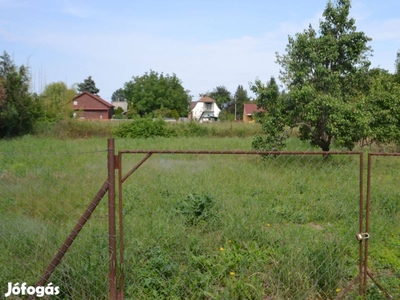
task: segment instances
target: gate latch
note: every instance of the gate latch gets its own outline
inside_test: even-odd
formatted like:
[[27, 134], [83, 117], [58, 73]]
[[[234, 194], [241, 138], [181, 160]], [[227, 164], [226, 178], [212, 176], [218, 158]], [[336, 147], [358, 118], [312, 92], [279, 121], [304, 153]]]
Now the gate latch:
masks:
[[358, 240], [360, 241], [364, 240], [369, 239], [370, 236], [369, 233], [360, 233], [356, 234], [357, 241]]

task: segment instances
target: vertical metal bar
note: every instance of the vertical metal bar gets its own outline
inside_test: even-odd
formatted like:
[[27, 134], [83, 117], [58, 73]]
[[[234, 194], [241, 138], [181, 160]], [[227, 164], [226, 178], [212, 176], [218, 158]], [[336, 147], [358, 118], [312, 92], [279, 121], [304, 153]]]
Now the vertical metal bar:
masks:
[[116, 231], [115, 208], [115, 158], [114, 139], [108, 139], [108, 182], [109, 186], [108, 197], [109, 228], [109, 283], [110, 287], [109, 294], [109, 300], [117, 300], [117, 289], [116, 266]]
[[[370, 208], [371, 186], [371, 175], [372, 167], [371, 169], [372, 161], [372, 157], [371, 153], [368, 153], [367, 177], [367, 190], [366, 209], [365, 233], [369, 233], [370, 213]], [[367, 238], [365, 241], [364, 266], [364, 292], [366, 292], [367, 281], [368, 273], [368, 261], [369, 245], [369, 241]]]
[[123, 300], [124, 298], [124, 257], [123, 224], [123, 202], [122, 179], [122, 154], [118, 154], [118, 185], [119, 207], [119, 256], [120, 254], [119, 263], [119, 267], [120, 271], [119, 278], [119, 285], [118, 300]]
[[[363, 162], [363, 153], [360, 153], [360, 167], [359, 171], [360, 181], [359, 186], [360, 192], [359, 196], [360, 200], [359, 201], [359, 233], [363, 233], [363, 212], [364, 208], [363, 197], [363, 167], [364, 169]], [[364, 280], [363, 277], [363, 269], [364, 265], [363, 258], [363, 242], [361, 239], [359, 242], [359, 276], [360, 274], [359, 281], [359, 295], [362, 296], [364, 295], [364, 289], [363, 284], [365, 281], [365, 273], [364, 276]]]

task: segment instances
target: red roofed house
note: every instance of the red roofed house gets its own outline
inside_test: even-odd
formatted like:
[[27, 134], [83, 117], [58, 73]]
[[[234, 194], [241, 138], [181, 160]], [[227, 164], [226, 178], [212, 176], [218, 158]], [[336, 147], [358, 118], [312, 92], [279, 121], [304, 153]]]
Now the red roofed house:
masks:
[[113, 110], [114, 106], [97, 95], [86, 92], [83, 92], [72, 99], [72, 107], [74, 111], [74, 117], [82, 119], [112, 119]]
[[255, 104], [244, 104], [243, 115], [243, 122], [246, 123], [250, 123], [254, 122], [253, 116], [255, 112], [261, 112], [265, 111], [261, 108], [257, 108], [257, 105]]
[[190, 108], [189, 117], [188, 115], [189, 120], [197, 121], [201, 123], [204, 122], [210, 122], [218, 119], [219, 114], [221, 110], [220, 109], [217, 105], [216, 101], [213, 99], [207, 96], [202, 96], [198, 101], [190, 103]]

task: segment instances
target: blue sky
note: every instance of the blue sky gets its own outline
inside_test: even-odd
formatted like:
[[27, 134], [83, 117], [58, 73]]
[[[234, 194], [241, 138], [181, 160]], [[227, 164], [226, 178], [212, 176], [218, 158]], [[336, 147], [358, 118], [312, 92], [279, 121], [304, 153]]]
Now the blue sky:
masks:
[[[110, 102], [113, 91], [123, 87], [124, 83], [151, 70], [170, 75], [174, 73], [182, 80], [182, 84], [193, 96], [193, 100], [197, 100], [200, 93], [210, 91], [216, 86], [225, 85], [233, 94], [239, 84], [249, 91], [249, 83], [258, 78], [265, 83], [272, 76], [279, 77], [279, 67], [276, 63], [276, 51], [284, 55], [289, 35], [293, 36], [307, 28], [310, 23], [316, 30], [327, 2], [323, 0], [300, 1], [296, 0], [249, 0], [245, 1], [231, 0], [149, 0], [145, 1], [131, 0], [111, 1], [91, 0], [0, 0], [0, 52], [7, 51], [18, 65], [30, 65], [32, 76], [32, 88], [40, 93], [48, 83], [63, 81], [70, 86], [91, 76], [100, 90], [100, 96]], [[370, 60], [373, 67], [380, 67], [393, 72], [396, 54], [400, 47], [400, 0], [353, 0], [350, 16], [356, 19], [357, 30], [365, 32], [373, 41], [369, 44], [374, 52]]]

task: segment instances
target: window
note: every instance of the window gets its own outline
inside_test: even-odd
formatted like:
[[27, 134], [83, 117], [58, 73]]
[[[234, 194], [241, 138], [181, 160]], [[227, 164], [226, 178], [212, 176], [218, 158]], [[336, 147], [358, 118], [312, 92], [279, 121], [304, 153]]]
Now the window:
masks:
[[206, 110], [210, 110], [208, 111], [212, 110], [212, 103], [206, 103]]
[[78, 101], [74, 100], [76, 101], [73, 101], [73, 105], [78, 105]]

